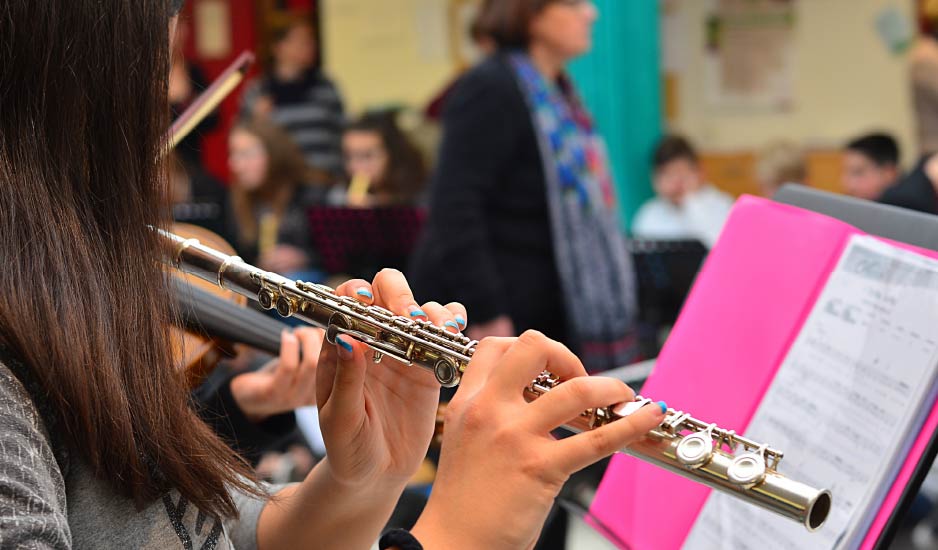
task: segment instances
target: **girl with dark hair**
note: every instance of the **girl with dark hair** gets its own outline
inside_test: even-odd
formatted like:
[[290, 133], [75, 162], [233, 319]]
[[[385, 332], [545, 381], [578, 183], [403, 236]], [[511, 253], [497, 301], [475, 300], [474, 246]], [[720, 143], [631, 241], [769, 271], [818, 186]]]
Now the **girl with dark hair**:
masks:
[[427, 173], [424, 159], [421, 153], [398, 126], [393, 113], [371, 113], [363, 116], [346, 127], [342, 142], [346, 171], [354, 182], [364, 181], [367, 191], [360, 197], [350, 191], [347, 201], [352, 206], [379, 206], [412, 205], [417, 202], [425, 184]]
[[310, 271], [315, 265], [310, 239], [310, 229], [306, 215], [307, 208], [322, 201], [328, 176], [309, 167], [294, 141], [279, 127], [264, 121], [239, 122], [231, 131], [229, 137], [229, 166], [232, 177], [230, 196], [231, 210], [228, 233], [235, 237], [234, 241], [239, 254], [248, 261], [268, 270], [285, 274], [293, 274]]
[[[302, 483], [276, 490], [255, 483], [248, 468], [195, 415], [171, 353], [172, 290], [160, 263], [159, 237], [146, 226], [165, 226], [168, 216], [167, 176], [162, 161], [167, 123], [167, 79], [172, 16], [170, 0], [7, 0], [0, 5], [0, 249], [3, 258], [0, 294], [0, 546], [38, 548], [202, 548], [371, 547], [406, 483], [419, 466], [432, 436], [439, 390], [431, 374], [387, 360], [373, 365], [362, 344], [345, 338], [323, 348], [317, 372], [316, 395], [328, 455]], [[475, 548], [518, 548], [533, 540], [562, 480], [571, 472], [628, 443], [664, 419], [657, 407], [648, 407], [622, 421], [560, 442], [552, 439], [549, 431], [583, 409], [629, 399], [632, 391], [617, 381], [587, 378], [576, 358], [559, 345], [531, 332], [517, 340], [492, 340], [480, 346], [449, 413], [446, 440], [437, 487], [416, 531], [431, 548], [451, 547], [448, 536], [458, 530], [458, 543]], [[373, 282], [349, 281], [337, 293], [450, 328], [467, 315], [459, 304], [417, 306], [400, 272], [384, 271]], [[521, 397], [522, 388], [546, 366], [570, 382], [529, 406]], [[490, 506], [467, 506], [486, 498]]]
[[568, 61], [587, 52], [591, 45], [591, 29], [597, 14], [592, 2], [584, 0], [486, 0], [482, 6], [476, 27], [498, 45], [498, 51], [465, 75], [447, 103], [443, 123], [444, 136], [430, 190], [429, 218], [423, 240], [414, 255], [411, 277], [418, 294], [463, 302], [473, 313], [475, 323], [467, 334], [473, 338], [514, 335], [533, 328], [570, 345], [592, 372], [624, 365], [637, 359], [635, 279], [626, 249], [604, 146], [564, 70]]

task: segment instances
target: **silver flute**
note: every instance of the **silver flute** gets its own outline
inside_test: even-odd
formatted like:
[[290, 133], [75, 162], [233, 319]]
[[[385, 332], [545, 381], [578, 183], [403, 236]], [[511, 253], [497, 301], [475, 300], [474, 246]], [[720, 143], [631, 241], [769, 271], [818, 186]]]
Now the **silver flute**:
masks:
[[[176, 268], [256, 301], [265, 309], [275, 309], [282, 317], [294, 317], [326, 330], [326, 339], [334, 345], [337, 335], [348, 335], [373, 349], [376, 363], [387, 357], [431, 371], [443, 387], [455, 387], [471, 361], [477, 342], [424, 321], [403, 317], [377, 306], [367, 306], [352, 298], [337, 296], [330, 287], [291, 280], [244, 263], [239, 257], [228, 255], [205, 246], [195, 239], [185, 239], [163, 230], [157, 230], [163, 239], [165, 262]], [[673, 409], [668, 409], [662, 424], [621, 451], [801, 523], [810, 531], [818, 529], [827, 519], [832, 503], [831, 493], [787, 478], [777, 471], [783, 452]], [[634, 401], [585, 411], [564, 426], [574, 432], [591, 430], [630, 415], [652, 401], [639, 396]], [[525, 389], [525, 397], [531, 402], [563, 383], [546, 370]]]

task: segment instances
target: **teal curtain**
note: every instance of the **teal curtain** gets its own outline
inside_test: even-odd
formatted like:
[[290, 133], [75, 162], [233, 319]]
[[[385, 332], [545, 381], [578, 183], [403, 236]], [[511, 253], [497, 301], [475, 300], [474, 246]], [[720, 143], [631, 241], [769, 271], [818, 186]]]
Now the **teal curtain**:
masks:
[[600, 14], [594, 30], [594, 45], [592, 53], [572, 63], [571, 73], [582, 96], [608, 146], [625, 230], [642, 203], [652, 195], [650, 158], [654, 145], [661, 135], [663, 118], [661, 85], [658, 0], [594, 0]]

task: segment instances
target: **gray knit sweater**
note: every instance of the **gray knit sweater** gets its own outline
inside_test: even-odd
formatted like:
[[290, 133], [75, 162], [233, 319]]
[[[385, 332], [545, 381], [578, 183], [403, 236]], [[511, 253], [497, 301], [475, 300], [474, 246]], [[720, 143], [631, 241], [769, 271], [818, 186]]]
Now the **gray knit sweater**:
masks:
[[133, 502], [115, 493], [108, 484], [94, 477], [87, 466], [53, 444], [42, 418], [25, 388], [6, 366], [0, 363], [0, 548], [57, 549], [77, 548], [228, 549], [256, 548], [256, 523], [265, 502], [239, 494], [235, 495], [241, 519], [221, 521], [202, 513], [175, 491], [138, 511]]

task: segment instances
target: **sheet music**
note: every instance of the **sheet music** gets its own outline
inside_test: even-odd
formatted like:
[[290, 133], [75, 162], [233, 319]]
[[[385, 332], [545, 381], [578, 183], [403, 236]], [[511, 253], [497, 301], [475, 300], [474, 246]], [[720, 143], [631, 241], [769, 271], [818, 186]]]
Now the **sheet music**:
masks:
[[683, 546], [684, 550], [713, 549], [828, 549], [855, 548], [862, 540], [913, 439], [926, 417], [923, 402], [933, 395], [938, 357], [938, 262], [865, 236], [852, 237], [747, 429], [747, 435], [786, 452], [778, 471], [815, 487], [828, 487], [833, 495], [833, 507], [826, 525], [813, 534], [794, 522], [722, 493], [711, 493]]

